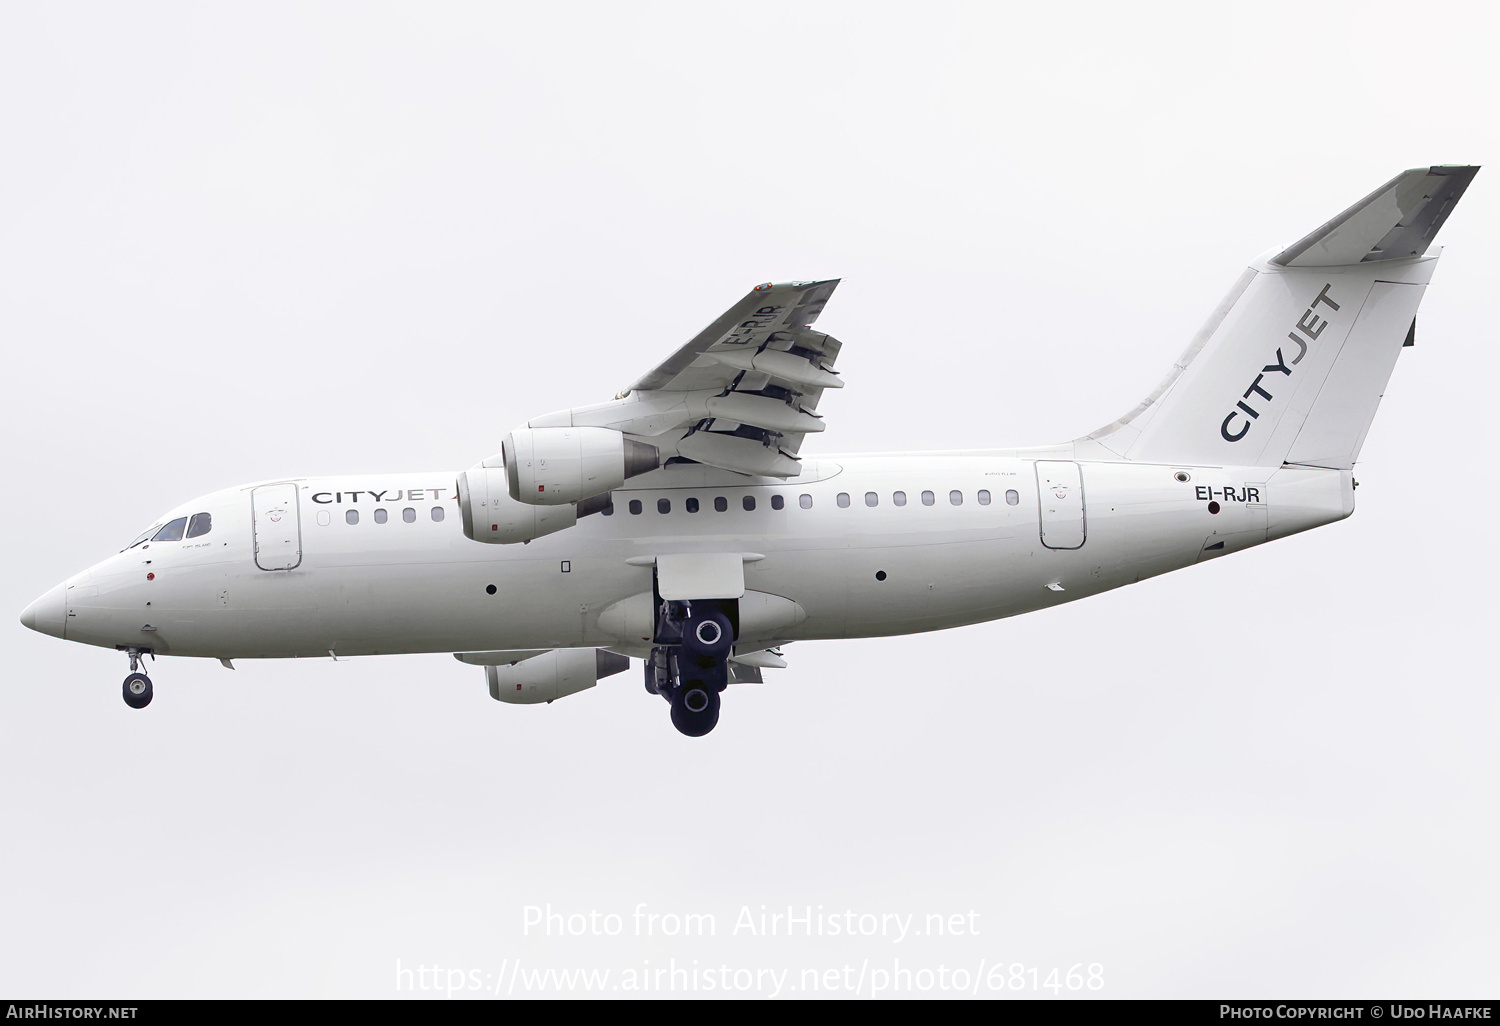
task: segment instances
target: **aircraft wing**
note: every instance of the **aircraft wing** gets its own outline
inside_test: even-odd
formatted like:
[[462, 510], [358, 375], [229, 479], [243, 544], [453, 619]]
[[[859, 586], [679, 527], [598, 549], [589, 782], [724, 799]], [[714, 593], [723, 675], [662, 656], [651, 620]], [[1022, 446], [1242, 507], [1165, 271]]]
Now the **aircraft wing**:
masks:
[[637, 441], [658, 447], [663, 463], [689, 461], [750, 475], [786, 478], [799, 474], [797, 453], [806, 435], [825, 429], [816, 409], [824, 390], [844, 385], [833, 367], [842, 344], [811, 327], [839, 280], [761, 284], [611, 402], [550, 414], [528, 422], [527, 427], [591, 426], [612, 428]]

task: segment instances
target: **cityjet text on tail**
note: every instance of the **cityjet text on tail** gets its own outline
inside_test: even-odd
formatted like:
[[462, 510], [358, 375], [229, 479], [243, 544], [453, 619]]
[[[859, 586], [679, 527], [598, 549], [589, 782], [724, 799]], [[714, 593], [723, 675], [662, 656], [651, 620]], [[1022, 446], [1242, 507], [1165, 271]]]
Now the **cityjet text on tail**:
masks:
[[532, 418], [503, 437], [498, 452], [463, 470], [263, 481], [227, 489], [175, 506], [116, 555], [59, 583], [21, 613], [25, 626], [60, 639], [117, 649], [130, 660], [123, 700], [139, 710], [153, 699], [142, 657], [271, 658], [447, 652], [483, 671], [492, 698], [510, 704], [546, 703], [584, 691], [642, 661], [645, 691], [666, 701], [677, 730], [698, 737], [715, 728], [724, 696], [782, 666], [789, 643], [923, 632], [994, 620], [1078, 599], [1346, 518], [1354, 509], [1352, 470], [1398, 355], [1415, 341], [1415, 316], [1440, 254], [1434, 237], [1479, 169], [1438, 165], [1403, 172], [1306, 237], [1252, 262], [1151, 395], [1124, 416], [1075, 440], [1040, 448], [842, 456], [804, 452], [827, 425], [819, 408], [825, 393], [846, 384], [835, 369], [842, 343], [814, 328], [838, 281], [763, 283], [613, 399]]

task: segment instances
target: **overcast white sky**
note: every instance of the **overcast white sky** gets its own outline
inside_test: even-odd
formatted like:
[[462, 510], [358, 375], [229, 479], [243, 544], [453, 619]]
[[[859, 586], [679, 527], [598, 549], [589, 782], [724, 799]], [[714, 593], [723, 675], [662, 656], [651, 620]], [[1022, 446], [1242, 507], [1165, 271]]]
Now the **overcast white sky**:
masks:
[[[0, 718], [0, 993], [47, 997], [422, 995], [397, 966], [494, 975], [557, 969], [791, 970], [885, 971], [1103, 965], [1104, 996], [1495, 996], [1500, 812], [1491, 526], [1498, 490], [1486, 458], [1495, 412], [1498, 169], [1482, 172], [1441, 235], [1448, 248], [1364, 449], [1358, 514], [1343, 523], [1077, 604], [939, 635], [790, 646], [789, 669], [727, 696], [720, 728], [701, 742], [678, 737], [633, 672], [553, 707], [507, 708], [488, 699], [481, 672], [442, 656], [238, 664], [164, 659], [148, 712], [119, 701], [124, 658], [29, 633], [13, 619], [34, 596], [120, 547], [168, 506], [236, 482], [292, 475], [463, 468], [527, 416], [609, 398], [759, 281], [843, 276], [819, 327], [841, 337], [847, 388], [823, 403], [831, 428], [812, 452], [1037, 444], [1072, 438], [1115, 418], [1147, 394], [1250, 257], [1298, 238], [1404, 168], [1496, 157], [1494, 15], [1485, 5], [758, 3], [5, 4], [0, 13], [0, 333], [7, 369], [7, 710]], [[736, 937], [741, 907], [882, 915], [975, 914], [977, 937]], [[526, 906], [621, 915], [621, 937], [528, 936]], [[716, 916], [714, 938], [637, 937], [633, 911]]]

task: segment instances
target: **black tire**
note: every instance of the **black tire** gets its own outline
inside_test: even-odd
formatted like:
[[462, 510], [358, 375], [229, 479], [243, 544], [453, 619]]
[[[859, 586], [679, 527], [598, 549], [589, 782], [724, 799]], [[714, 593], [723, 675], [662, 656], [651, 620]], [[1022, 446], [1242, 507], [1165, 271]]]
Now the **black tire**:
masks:
[[694, 615], [685, 622], [683, 630], [682, 647], [689, 655], [718, 661], [727, 656], [733, 645], [733, 632], [728, 617], [718, 610], [710, 610], [701, 615]]
[[695, 678], [684, 681], [676, 690], [672, 699], [670, 718], [675, 728], [684, 735], [691, 737], [700, 737], [712, 731], [718, 722], [720, 707], [720, 697], [718, 691], [710, 684]]
[[142, 709], [149, 705], [153, 696], [153, 689], [151, 681], [147, 675], [138, 672], [127, 675], [122, 686], [122, 696], [126, 704], [133, 709]]
[[712, 687], [716, 693], [724, 693], [731, 679], [726, 661], [721, 660], [714, 663], [711, 667], [698, 670], [693, 672], [692, 676], [701, 680]]

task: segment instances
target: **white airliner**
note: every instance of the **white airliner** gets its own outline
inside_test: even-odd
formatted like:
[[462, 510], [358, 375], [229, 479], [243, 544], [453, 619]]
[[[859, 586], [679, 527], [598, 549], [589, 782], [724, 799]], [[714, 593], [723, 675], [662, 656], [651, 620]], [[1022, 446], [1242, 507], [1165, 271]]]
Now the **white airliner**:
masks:
[[1127, 415], [1079, 439], [1050, 447], [799, 458], [805, 436], [825, 430], [816, 408], [825, 390], [844, 386], [834, 367], [841, 343], [811, 328], [838, 281], [762, 284], [614, 400], [537, 417], [508, 434], [499, 453], [465, 471], [266, 481], [223, 490], [175, 507], [120, 552], [50, 590], [21, 613], [22, 624], [43, 634], [128, 653], [125, 703], [142, 709], [154, 693], [140, 662], [145, 655], [260, 658], [447, 652], [484, 669], [492, 697], [507, 703], [543, 703], [584, 690], [642, 658], [647, 690], [669, 700], [673, 725], [692, 737], [713, 729], [727, 685], [758, 682], [789, 641], [905, 634], [975, 624], [1067, 602], [1339, 520], [1354, 511], [1353, 466], [1401, 348], [1414, 343], [1416, 310], [1440, 255], [1433, 238], [1479, 168], [1443, 166], [1406, 171], [1294, 245], [1259, 258], [1240, 277], [1155, 391]]

